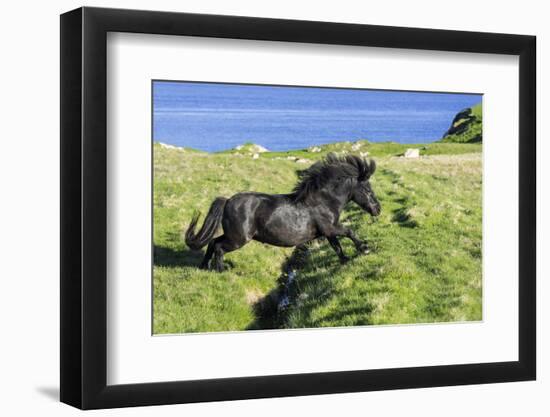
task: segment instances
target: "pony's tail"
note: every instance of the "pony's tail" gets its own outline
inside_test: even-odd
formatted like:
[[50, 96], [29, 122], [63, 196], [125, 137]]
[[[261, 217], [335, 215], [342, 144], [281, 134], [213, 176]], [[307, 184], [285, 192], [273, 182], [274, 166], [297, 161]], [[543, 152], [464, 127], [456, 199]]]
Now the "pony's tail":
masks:
[[207, 215], [201, 228], [196, 235], [195, 230], [200, 217], [200, 212], [195, 213], [185, 233], [185, 242], [190, 249], [199, 250], [211, 241], [220, 225], [223, 215], [225, 205], [228, 199], [223, 197], [217, 197], [211, 205]]

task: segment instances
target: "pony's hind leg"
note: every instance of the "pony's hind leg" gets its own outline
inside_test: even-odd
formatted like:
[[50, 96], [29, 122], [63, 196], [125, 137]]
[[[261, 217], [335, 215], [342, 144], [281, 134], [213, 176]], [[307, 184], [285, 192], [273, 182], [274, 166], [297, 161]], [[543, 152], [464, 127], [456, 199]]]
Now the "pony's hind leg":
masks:
[[208, 269], [210, 261], [214, 253], [214, 248], [215, 240], [213, 240], [209, 242], [206, 253], [205, 254], [199, 268], [204, 269]]
[[224, 254], [238, 249], [246, 244], [246, 242], [237, 242], [223, 235], [213, 240], [214, 265], [216, 272], [223, 272], [224, 266], [223, 260]]

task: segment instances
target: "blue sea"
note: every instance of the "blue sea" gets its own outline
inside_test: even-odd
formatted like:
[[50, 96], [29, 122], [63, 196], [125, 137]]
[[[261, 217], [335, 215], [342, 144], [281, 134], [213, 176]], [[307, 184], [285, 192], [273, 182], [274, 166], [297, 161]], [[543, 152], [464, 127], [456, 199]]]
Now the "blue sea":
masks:
[[274, 151], [297, 149], [339, 141], [352, 141], [364, 139], [374, 142], [392, 141], [402, 143], [426, 143], [439, 140], [449, 127], [453, 118], [458, 111], [482, 101], [482, 95], [475, 94], [436, 93], [347, 89], [202, 83], [153, 81], [153, 140], [177, 146], [189, 147], [210, 152], [225, 150], [247, 142], [253, 142]]

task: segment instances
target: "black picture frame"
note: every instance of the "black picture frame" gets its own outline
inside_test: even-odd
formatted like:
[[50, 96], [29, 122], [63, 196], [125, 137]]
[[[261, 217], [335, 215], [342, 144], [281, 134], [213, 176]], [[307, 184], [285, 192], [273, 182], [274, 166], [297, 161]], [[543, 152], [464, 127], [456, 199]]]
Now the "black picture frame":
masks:
[[[83, 7], [61, 15], [61, 311], [61, 401], [79, 408], [88, 409], [336, 393], [533, 380], [536, 376], [536, 110], [536, 38], [531, 36], [288, 20], [163, 12], [94, 8]], [[505, 362], [282, 375], [120, 385], [107, 385], [106, 303], [107, 183], [106, 41], [108, 32], [122, 32], [345, 45], [519, 55], [519, 361]]]

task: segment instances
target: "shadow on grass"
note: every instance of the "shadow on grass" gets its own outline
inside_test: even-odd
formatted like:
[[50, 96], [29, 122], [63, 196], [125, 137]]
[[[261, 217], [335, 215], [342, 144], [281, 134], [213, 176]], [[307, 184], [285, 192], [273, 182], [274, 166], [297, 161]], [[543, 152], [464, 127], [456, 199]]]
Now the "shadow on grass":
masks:
[[372, 313], [374, 309], [371, 303], [367, 303], [362, 306], [343, 306], [342, 308], [335, 312], [325, 316], [323, 319], [324, 322], [342, 322], [351, 317], [357, 316], [361, 318], [353, 320], [353, 326], [357, 326], [366, 325], [372, 324], [368, 318]]
[[415, 228], [419, 226], [417, 221], [413, 219], [409, 213], [409, 207], [410, 199], [407, 197], [402, 197], [394, 200], [394, 202], [399, 203], [400, 207], [392, 211], [393, 216], [392, 217], [392, 221], [398, 223], [400, 227]]
[[417, 221], [411, 218], [407, 211], [406, 207], [393, 210], [393, 214], [392, 221], [398, 223], [402, 227], [411, 228], [415, 228], [419, 225]]
[[[255, 303], [253, 307], [256, 319], [247, 326], [246, 330], [263, 330], [288, 328], [288, 313], [299, 308], [300, 315], [304, 317], [311, 317], [318, 306], [328, 300], [333, 295], [335, 288], [333, 279], [344, 266], [340, 264], [335, 254], [324, 258], [321, 265], [312, 260], [315, 249], [296, 248], [281, 267], [281, 274], [277, 280], [277, 285], [265, 296]], [[314, 321], [309, 325], [303, 326], [309, 328], [324, 327], [323, 322], [344, 322], [352, 316], [364, 317], [357, 320], [352, 320], [354, 325], [370, 324], [365, 316], [369, 316], [373, 309], [369, 302], [363, 306], [351, 305], [343, 305], [342, 309], [325, 316], [318, 322]], [[305, 282], [308, 288], [306, 293], [301, 286]], [[351, 258], [364, 255], [354, 253]], [[315, 260], [319, 261], [319, 256], [315, 256]]]
[[188, 249], [176, 250], [172, 248], [155, 245], [154, 248], [154, 266], [171, 267], [182, 267], [186, 266], [195, 267], [199, 267], [203, 257], [202, 251], [192, 251]]
[[277, 280], [277, 285], [265, 296], [259, 300], [253, 305], [253, 309], [256, 316], [255, 320], [247, 326], [246, 330], [261, 330], [282, 328], [283, 322], [280, 312], [284, 307], [285, 300], [290, 303], [290, 295], [296, 274], [298, 269], [303, 268], [306, 263], [309, 256], [309, 249], [297, 247], [281, 266], [281, 274]]
[[395, 172], [395, 171], [385, 168], [381, 168], [380, 171], [381, 174], [389, 178], [392, 185], [393, 184], [402, 185], [402, 181], [400, 175]]
[[[412, 218], [408, 211], [411, 204], [410, 198], [407, 196], [393, 198], [393, 202], [398, 204], [400, 207], [391, 211], [392, 215], [391, 221], [399, 224], [399, 226], [409, 228], [415, 228], [419, 226], [418, 222]], [[402, 178], [393, 170], [383, 168], [380, 170], [382, 174], [390, 179], [391, 184], [399, 186], [403, 189], [404, 184]], [[388, 196], [394, 197], [397, 193], [393, 190], [388, 191]]]

